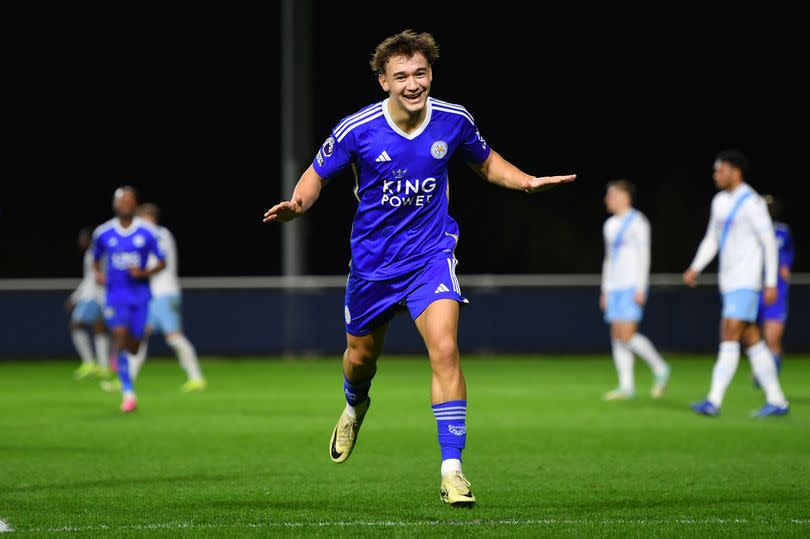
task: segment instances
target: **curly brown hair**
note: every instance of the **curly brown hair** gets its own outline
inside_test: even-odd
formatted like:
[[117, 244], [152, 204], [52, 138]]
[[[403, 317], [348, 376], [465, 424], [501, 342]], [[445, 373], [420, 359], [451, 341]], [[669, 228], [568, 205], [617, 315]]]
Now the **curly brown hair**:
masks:
[[389, 37], [377, 45], [370, 61], [370, 66], [373, 72], [378, 75], [384, 73], [387, 62], [393, 57], [402, 56], [410, 58], [418, 53], [423, 55], [431, 67], [439, 57], [439, 48], [433, 36], [428, 33], [417, 33], [409, 28], [397, 34]]

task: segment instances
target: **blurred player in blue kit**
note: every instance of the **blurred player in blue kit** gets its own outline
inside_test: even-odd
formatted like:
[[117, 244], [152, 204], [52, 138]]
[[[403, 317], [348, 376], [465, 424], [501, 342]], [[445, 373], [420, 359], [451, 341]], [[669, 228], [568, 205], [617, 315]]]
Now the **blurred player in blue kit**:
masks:
[[[106, 287], [106, 300], [104, 315], [113, 337], [117, 358], [117, 371], [123, 395], [121, 411], [132, 412], [137, 406], [135, 393], [129, 373], [130, 358], [137, 352], [140, 339], [144, 336], [150, 292], [149, 277], [165, 268], [165, 256], [158, 244], [156, 229], [136, 216], [137, 196], [133, 187], [126, 186], [116, 189], [113, 199], [114, 218], [97, 227], [93, 235], [93, 267], [97, 282]], [[150, 253], [158, 258], [158, 263], [150, 269], [145, 269]], [[105, 262], [105, 272], [102, 272], [102, 258]]]
[[776, 365], [777, 373], [781, 372], [783, 351], [782, 340], [788, 315], [789, 291], [789, 284], [795, 253], [791, 230], [787, 224], [778, 220], [781, 216], [782, 210], [781, 201], [772, 195], [764, 195], [763, 198], [773, 221], [778, 249], [777, 300], [771, 304], [767, 304], [763, 293], [760, 297], [760, 304], [758, 316], [758, 322], [761, 327], [766, 342], [773, 356]]
[[324, 184], [347, 167], [353, 169], [358, 206], [351, 231], [351, 260], [344, 307], [347, 347], [343, 356], [344, 395], [347, 403], [329, 440], [329, 457], [338, 464], [347, 460], [355, 446], [357, 436], [370, 405], [369, 393], [389, 323], [398, 311], [407, 309], [426, 345], [432, 371], [431, 398], [441, 452], [441, 500], [454, 506], [471, 506], [477, 501], [462, 470], [461, 455], [466, 443], [467, 393], [461, 366], [457, 340], [460, 304], [466, 303], [456, 275], [457, 260], [453, 254], [460, 236], [457, 224], [448, 214], [449, 193], [448, 162], [456, 154], [485, 180], [502, 187], [532, 193], [575, 180], [575, 175], [534, 177], [515, 167], [488, 146], [471, 114], [462, 106], [429, 97], [438, 47], [432, 35], [407, 30], [381, 41], [369, 62], [387, 98], [346, 117], [336, 125], [297, 184], [290, 200], [271, 207], [264, 215], [264, 222], [285, 222], [297, 218], [314, 205]]

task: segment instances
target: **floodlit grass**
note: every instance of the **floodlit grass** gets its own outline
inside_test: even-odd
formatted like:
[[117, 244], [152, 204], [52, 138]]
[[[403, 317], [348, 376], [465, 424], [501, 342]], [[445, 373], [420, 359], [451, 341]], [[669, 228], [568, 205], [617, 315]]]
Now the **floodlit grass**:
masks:
[[752, 387], [749, 367], [742, 361], [719, 418], [698, 417], [687, 408], [690, 401], [704, 398], [708, 387], [713, 357], [671, 357], [674, 378], [665, 397], [657, 402], [647, 396], [651, 377], [645, 365], [637, 363], [638, 398], [627, 402], [601, 402], [601, 394], [616, 385], [609, 357], [464, 357], [469, 394], [465, 471], [480, 502], [473, 509], [452, 509], [439, 501], [439, 452], [429, 398], [430, 368], [423, 358], [382, 358], [372, 390], [373, 404], [351, 459], [335, 466], [327, 455], [329, 436], [344, 404], [339, 360], [202, 359], [210, 387], [202, 393], [181, 394], [182, 373], [174, 359], [149, 360], [138, 379], [139, 411], [128, 416], [118, 412], [119, 395], [101, 392], [96, 381], [72, 381], [73, 362], [0, 362], [0, 528], [13, 530], [10, 536], [309, 536], [501, 536], [654, 536], [658, 537], [755, 536], [810, 536], [810, 358], [786, 357], [782, 380], [792, 408], [788, 417], [755, 419], [748, 414], [763, 403], [762, 393]]

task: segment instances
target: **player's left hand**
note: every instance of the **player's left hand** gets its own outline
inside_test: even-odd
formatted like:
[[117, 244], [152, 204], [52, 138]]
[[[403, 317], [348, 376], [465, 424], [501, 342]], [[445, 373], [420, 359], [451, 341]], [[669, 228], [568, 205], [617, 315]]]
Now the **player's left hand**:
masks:
[[776, 287], [767, 287], [764, 289], [763, 298], [765, 305], [770, 305], [774, 304], [777, 300], [778, 293]]
[[148, 277], [149, 273], [147, 270], [136, 267], [130, 267], [129, 272], [130, 276], [135, 279], [144, 279]]
[[286, 222], [291, 221], [303, 213], [302, 204], [296, 200], [291, 200], [279, 203], [268, 210], [264, 214], [263, 222], [272, 222], [270, 221]]
[[570, 175], [540, 177], [530, 178], [528, 186], [523, 190], [528, 193], [534, 193], [547, 190], [557, 185], [574, 181], [576, 177], [575, 173]]
[[644, 292], [640, 291], [636, 291], [634, 295], [634, 299], [637, 304], [643, 307], [646, 301], [646, 296]]
[[791, 270], [789, 266], [785, 265], [781, 265], [779, 269], [779, 273], [781, 277], [784, 281], [790, 281], [791, 274]]

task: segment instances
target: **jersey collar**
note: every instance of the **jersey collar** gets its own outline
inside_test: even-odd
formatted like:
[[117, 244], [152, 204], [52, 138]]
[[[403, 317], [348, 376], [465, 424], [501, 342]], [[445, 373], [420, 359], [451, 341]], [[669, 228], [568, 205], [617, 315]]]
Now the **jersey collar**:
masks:
[[430, 97], [426, 101], [426, 115], [421, 125], [416, 130], [409, 134], [401, 130], [392, 119], [388, 109], [388, 103], [390, 98], [386, 98], [382, 103], [383, 113], [387, 123], [397, 134], [409, 140], [412, 140], [419, 136], [425, 129], [431, 120], [432, 112], [432, 107]]

